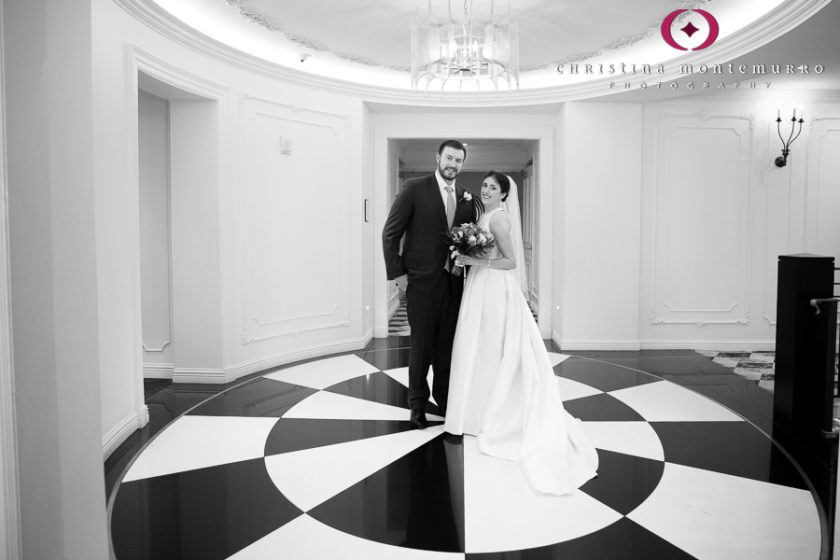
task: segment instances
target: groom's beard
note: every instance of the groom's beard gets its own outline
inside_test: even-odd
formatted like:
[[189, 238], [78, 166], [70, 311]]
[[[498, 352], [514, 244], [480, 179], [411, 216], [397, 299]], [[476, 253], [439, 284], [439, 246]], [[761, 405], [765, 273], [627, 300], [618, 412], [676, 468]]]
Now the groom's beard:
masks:
[[444, 167], [440, 166], [439, 169], [441, 176], [448, 180], [454, 180], [460, 172], [456, 168], [452, 167]]

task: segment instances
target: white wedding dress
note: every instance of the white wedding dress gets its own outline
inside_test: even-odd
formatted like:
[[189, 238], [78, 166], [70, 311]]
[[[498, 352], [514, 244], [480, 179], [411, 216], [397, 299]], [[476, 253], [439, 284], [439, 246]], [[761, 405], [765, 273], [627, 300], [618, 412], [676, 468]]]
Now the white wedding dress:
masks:
[[[534, 492], [548, 494], [565, 494], [573, 491], [595, 476], [598, 465], [597, 452], [583, 433], [580, 422], [565, 411], [547, 351], [521, 289], [515, 271], [473, 266], [469, 270], [461, 304], [452, 354], [449, 394], [444, 428], [448, 433], [477, 435], [480, 453], [518, 462]], [[496, 213], [504, 210], [500, 207], [481, 216], [478, 225], [489, 232], [490, 221]], [[489, 257], [500, 256], [498, 249], [494, 247]]]

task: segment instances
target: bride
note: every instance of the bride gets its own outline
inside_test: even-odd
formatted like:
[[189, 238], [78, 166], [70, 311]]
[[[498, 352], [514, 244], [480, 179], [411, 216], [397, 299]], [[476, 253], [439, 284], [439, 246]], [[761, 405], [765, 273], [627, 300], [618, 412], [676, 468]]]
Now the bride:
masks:
[[456, 264], [471, 265], [462, 299], [452, 353], [449, 395], [444, 428], [448, 433], [478, 436], [478, 450], [488, 455], [519, 462], [525, 476], [534, 491], [546, 494], [568, 494], [596, 475], [598, 455], [583, 433], [579, 422], [565, 411], [547, 351], [522, 292], [526, 288], [520, 214], [515, 182], [502, 172], [490, 171], [482, 182], [481, 195], [485, 211], [478, 222], [479, 227], [493, 234], [497, 244], [482, 257], [457, 256]]

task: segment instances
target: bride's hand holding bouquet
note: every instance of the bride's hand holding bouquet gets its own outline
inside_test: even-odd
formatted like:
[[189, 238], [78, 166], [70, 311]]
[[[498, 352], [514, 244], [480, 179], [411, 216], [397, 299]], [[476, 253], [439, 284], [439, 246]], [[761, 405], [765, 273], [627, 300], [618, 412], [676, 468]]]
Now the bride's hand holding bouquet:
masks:
[[448, 234], [450, 255], [457, 266], [462, 266], [480, 263], [479, 257], [495, 245], [495, 239], [492, 234], [479, 227], [474, 223], [466, 223], [452, 228]]

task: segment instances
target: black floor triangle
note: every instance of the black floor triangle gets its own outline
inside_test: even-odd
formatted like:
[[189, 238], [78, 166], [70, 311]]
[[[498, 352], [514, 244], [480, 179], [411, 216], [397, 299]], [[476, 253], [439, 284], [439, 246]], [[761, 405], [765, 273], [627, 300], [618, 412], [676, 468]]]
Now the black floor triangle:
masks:
[[114, 503], [111, 524], [115, 556], [121, 560], [222, 560], [262, 538], [300, 515], [301, 511], [283, 496], [268, 475], [263, 457], [251, 460], [160, 476], [121, 484]]
[[[393, 406], [407, 408], [408, 390], [405, 386], [383, 372], [378, 372], [359, 377], [338, 383], [324, 390], [343, 395], [377, 402]], [[431, 402], [426, 402], [426, 412], [432, 414], [440, 414], [439, 408]]]
[[451, 552], [463, 551], [464, 487], [463, 447], [461, 439], [443, 434], [425, 444], [308, 512], [310, 516], [330, 526], [358, 537], [392, 545], [418, 549]]
[[524, 550], [518, 550], [494, 553], [468, 553], [465, 560], [697, 560], [696, 558], [627, 518], [623, 518], [615, 523], [601, 530], [579, 538], [548, 546]]
[[410, 430], [407, 413], [406, 421], [374, 420], [312, 419], [280, 418], [271, 431], [266, 442], [265, 452], [266, 456], [358, 440], [381, 436]]

